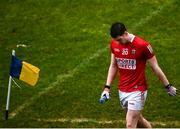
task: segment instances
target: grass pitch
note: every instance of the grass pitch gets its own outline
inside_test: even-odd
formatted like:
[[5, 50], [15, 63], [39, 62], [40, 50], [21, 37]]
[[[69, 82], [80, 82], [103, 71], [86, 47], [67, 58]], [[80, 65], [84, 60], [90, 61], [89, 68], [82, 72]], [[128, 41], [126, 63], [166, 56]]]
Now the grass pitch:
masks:
[[[111, 94], [111, 99], [104, 105], [99, 105], [98, 101], [104, 85], [110, 60], [110, 54], [109, 43], [110, 39], [109, 32], [109, 28], [113, 22], [120, 21], [125, 23], [129, 31], [144, 38], [152, 44], [160, 65], [170, 81], [179, 89], [180, 67], [180, 47], [179, 43], [180, 17], [180, 0], [156, 0], [150, 1], [146, 0], [142, 1], [136, 0], [132, 1], [114, 0], [23, 0], [1, 0], [0, 9], [0, 60], [1, 58], [0, 71], [0, 127], [117, 127], [125, 127], [124, 121], [125, 115], [120, 106], [117, 89], [117, 79], [114, 83]], [[180, 97], [178, 93], [176, 97], [169, 97], [164, 89], [162, 83], [154, 75], [148, 65], [146, 74], [149, 86], [148, 96], [144, 111], [144, 115], [148, 120], [153, 122], [154, 127], [180, 127], [180, 112], [179, 108], [180, 102]], [[16, 49], [16, 55], [21, 59], [31, 63], [41, 68], [40, 79], [36, 87], [33, 88], [28, 86], [24, 83], [16, 80], [22, 87], [21, 89], [17, 88], [13, 83], [10, 106], [10, 119], [5, 122], [4, 117], [7, 89], [10, 60], [11, 49]], [[27, 48], [17, 47], [18, 44], [26, 44]]]

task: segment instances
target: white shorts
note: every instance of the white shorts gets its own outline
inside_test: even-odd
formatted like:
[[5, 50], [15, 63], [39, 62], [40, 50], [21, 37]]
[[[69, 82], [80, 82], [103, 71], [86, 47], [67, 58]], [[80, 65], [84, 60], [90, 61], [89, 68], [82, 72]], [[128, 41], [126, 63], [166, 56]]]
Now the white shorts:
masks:
[[119, 95], [121, 106], [124, 108], [132, 110], [142, 110], [144, 106], [146, 100], [147, 94], [147, 90], [145, 91], [141, 91], [127, 92], [129, 93], [125, 92], [119, 91]]

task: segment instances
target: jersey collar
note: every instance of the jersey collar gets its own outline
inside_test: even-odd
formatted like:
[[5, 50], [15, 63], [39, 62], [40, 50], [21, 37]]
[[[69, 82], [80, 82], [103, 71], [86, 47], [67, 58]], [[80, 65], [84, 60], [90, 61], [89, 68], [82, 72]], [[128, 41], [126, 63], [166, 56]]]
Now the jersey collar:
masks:
[[132, 43], [135, 37], [135, 35], [131, 34], [129, 34], [129, 41]]

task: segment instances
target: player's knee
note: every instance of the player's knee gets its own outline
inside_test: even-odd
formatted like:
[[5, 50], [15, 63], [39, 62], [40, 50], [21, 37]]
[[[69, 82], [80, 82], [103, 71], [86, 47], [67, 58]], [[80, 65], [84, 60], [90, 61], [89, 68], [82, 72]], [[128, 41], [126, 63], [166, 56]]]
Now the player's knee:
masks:
[[129, 121], [126, 122], [126, 127], [129, 128], [136, 128], [137, 125], [137, 121], [133, 120]]
[[131, 122], [126, 122], [126, 127], [129, 128], [134, 128], [134, 124]]
[[129, 128], [135, 128], [137, 126], [138, 118], [140, 116], [136, 115], [132, 115], [131, 117], [126, 118], [126, 127]]
[[133, 128], [132, 124], [127, 123], [126, 126], [126, 128]]

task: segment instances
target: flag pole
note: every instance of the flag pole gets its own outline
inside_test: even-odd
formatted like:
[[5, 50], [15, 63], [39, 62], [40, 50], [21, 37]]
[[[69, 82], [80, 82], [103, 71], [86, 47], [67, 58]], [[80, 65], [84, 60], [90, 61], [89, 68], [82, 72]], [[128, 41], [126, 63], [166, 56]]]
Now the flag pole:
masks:
[[[6, 106], [5, 119], [8, 120], [9, 104], [10, 102], [11, 88], [12, 77], [9, 75], [9, 79], [8, 88], [7, 99]], [[15, 56], [15, 50], [12, 50], [12, 56]]]

